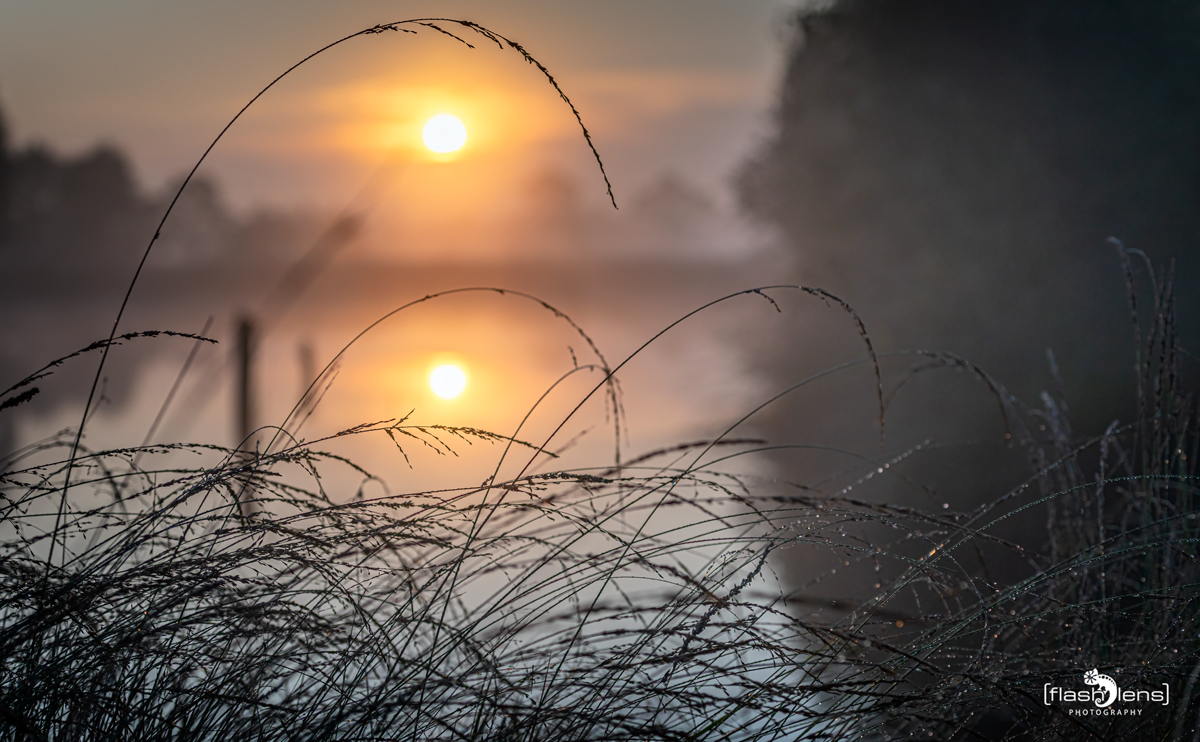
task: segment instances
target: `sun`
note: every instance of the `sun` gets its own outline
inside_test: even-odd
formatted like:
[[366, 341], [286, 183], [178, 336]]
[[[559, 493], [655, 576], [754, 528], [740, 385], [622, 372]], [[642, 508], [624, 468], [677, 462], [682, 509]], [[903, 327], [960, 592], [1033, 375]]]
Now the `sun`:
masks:
[[457, 151], [463, 147], [467, 140], [467, 131], [461, 120], [450, 114], [442, 114], [431, 117], [425, 124], [422, 131], [422, 139], [427, 148], [433, 152], [440, 154], [447, 154]]
[[429, 377], [429, 385], [434, 394], [443, 399], [454, 399], [461, 395], [467, 386], [467, 375], [463, 368], [454, 364], [443, 364], [433, 369]]

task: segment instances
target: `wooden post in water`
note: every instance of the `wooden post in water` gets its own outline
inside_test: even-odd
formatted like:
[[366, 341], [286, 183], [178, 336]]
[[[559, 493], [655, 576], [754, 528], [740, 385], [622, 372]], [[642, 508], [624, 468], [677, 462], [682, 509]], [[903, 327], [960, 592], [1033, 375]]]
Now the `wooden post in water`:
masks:
[[[252, 439], [254, 410], [253, 373], [254, 369], [255, 333], [254, 319], [249, 315], [243, 315], [238, 319], [236, 349], [236, 408], [235, 412], [237, 445], [244, 453], [241, 459], [245, 462], [251, 461], [255, 452], [256, 441]], [[251, 508], [247, 501], [254, 491], [247, 481], [240, 489], [238, 494], [239, 510], [244, 517], [251, 515]]]

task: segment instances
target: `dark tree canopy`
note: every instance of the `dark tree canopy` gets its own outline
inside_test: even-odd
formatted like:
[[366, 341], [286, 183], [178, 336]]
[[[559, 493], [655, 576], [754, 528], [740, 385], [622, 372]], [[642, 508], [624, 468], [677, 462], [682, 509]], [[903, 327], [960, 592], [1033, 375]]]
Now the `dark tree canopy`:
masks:
[[[1112, 236], [1145, 253], [1156, 268], [1175, 262], [1178, 327], [1186, 349], [1200, 336], [1200, 5], [1169, 0], [858, 0], [799, 16], [776, 112], [776, 131], [740, 173], [740, 194], [748, 212], [776, 228], [798, 282], [826, 289], [854, 305], [880, 352], [914, 349], [949, 351], [979, 365], [1043, 417], [1045, 431], [1069, 419], [1073, 436], [1099, 436], [1115, 420], [1136, 420], [1135, 350], [1125, 278]], [[987, 386], [971, 374], [944, 369], [906, 375], [930, 356], [885, 357], [883, 383], [889, 390], [908, 380], [889, 402], [883, 448], [880, 443], [874, 375], [861, 366], [802, 388], [757, 418], [763, 434], [779, 445], [802, 444], [773, 455], [780, 477], [830, 495], [856, 476], [854, 467], [915, 450], [886, 475], [851, 494], [924, 508], [971, 509], [1001, 497], [1042, 467], [1036, 457], [1004, 437], [1007, 423]], [[761, 370], [780, 390], [863, 349], [847, 322], [826, 323], [819, 307], [792, 324], [793, 337], [769, 340], [760, 351]], [[1039, 550], [1046, 518], [1030, 512], [997, 525], [998, 533]], [[793, 558], [784, 565], [800, 583], [838, 564]], [[992, 575], [1025, 575], [1026, 560], [991, 560]], [[1145, 324], [1147, 266], [1134, 254]], [[1050, 371], [1045, 349], [1052, 348], [1061, 372], [1061, 387]], [[1183, 373], [1193, 382], [1194, 359]]]
[[1147, 253], [1157, 265], [1177, 260], [1179, 312], [1186, 343], [1197, 335], [1200, 215], [1200, 3], [1171, 0], [972, 0], [862, 0], [799, 19], [777, 114], [777, 133], [741, 175], [741, 194], [748, 210], [779, 228], [805, 282], [825, 286], [858, 307], [881, 342], [890, 347], [932, 347], [959, 352], [981, 363], [1026, 395], [1040, 385], [1043, 348], [1054, 347], [1070, 385], [1085, 396], [1128, 380], [1131, 353], [1122, 274], [1109, 235]]

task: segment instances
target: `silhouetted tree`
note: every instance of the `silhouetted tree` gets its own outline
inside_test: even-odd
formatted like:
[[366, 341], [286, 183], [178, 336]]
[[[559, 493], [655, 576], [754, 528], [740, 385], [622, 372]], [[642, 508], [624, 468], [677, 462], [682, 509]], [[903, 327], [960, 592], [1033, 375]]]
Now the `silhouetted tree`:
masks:
[[[864, 0], [843, 3], [831, 12], [801, 17], [781, 92], [776, 134], [742, 175], [741, 192], [749, 210], [781, 228], [803, 279], [835, 290], [860, 309], [881, 341], [894, 346], [930, 346], [962, 353], [992, 369], [1024, 394], [1037, 391], [1043, 347], [1054, 346], [1073, 390], [1085, 398], [1130, 378], [1121, 274], [1106, 238], [1114, 235], [1160, 262], [1176, 258], [1180, 298], [1193, 311], [1200, 297], [1200, 74], [1200, 3], [1171, 0], [1127, 0], [1098, 3], [1087, 0]], [[1182, 330], [1188, 340], [1197, 336], [1196, 312], [1181, 311]]]
[[[1165, 0], [859, 0], [800, 15], [780, 94], [775, 133], [740, 175], [741, 198], [748, 211], [777, 227], [801, 282], [829, 289], [856, 307], [880, 350], [923, 348], [950, 351], [974, 361], [1035, 407], [1041, 389], [1056, 391], [1044, 349], [1054, 348], [1077, 430], [1099, 435], [1114, 417], [1128, 423], [1134, 414], [1134, 355], [1124, 279], [1109, 235], [1163, 263], [1175, 259], [1179, 326], [1185, 346], [1195, 344], [1200, 290], [1200, 3]], [[929, 373], [912, 380], [889, 407], [885, 452], [898, 452], [929, 438], [984, 441], [915, 455], [883, 479], [881, 498], [964, 509], [999, 495], [1030, 473], [1029, 462], [1002, 444], [1002, 420], [984, 387]], [[879, 456], [873, 383], [864, 372], [855, 384], [778, 404], [762, 423], [776, 442], [818, 442]], [[763, 365], [780, 385], [810, 370], [846, 332], [803, 329], [799, 340], [765, 348]], [[852, 459], [790, 451], [774, 459], [789, 477], [812, 484]], [[890, 387], [910, 367], [929, 359], [885, 360], [885, 384]], [[1012, 519], [1010, 532], [1030, 538], [1039, 531]]]

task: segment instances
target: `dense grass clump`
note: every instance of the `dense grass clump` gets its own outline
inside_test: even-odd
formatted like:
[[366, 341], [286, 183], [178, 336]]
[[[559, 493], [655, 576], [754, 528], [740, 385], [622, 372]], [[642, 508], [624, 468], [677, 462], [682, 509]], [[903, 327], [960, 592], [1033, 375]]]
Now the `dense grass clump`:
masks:
[[[747, 720], [746, 700], [728, 696], [736, 683], [754, 689], [756, 671], [771, 674], [778, 653], [793, 654], [777, 613], [760, 614], [738, 597], [762, 572], [769, 545], [754, 533], [762, 517], [729, 508], [743, 496], [698, 471], [632, 469], [538, 474], [470, 490], [391, 496], [335, 504], [320, 489], [316, 471], [334, 462], [307, 443], [251, 458], [209, 447], [177, 446], [86, 454], [75, 463], [80, 476], [56, 537], [51, 534], [66, 459], [10, 471], [5, 477], [3, 580], [4, 714], [17, 739], [156, 739], [617, 738]], [[476, 431], [391, 425], [359, 428], [349, 434], [480, 437]], [[169, 453], [217, 460], [193, 469], [157, 469], [132, 463], [139, 456], [150, 462]], [[256, 515], [242, 519], [237, 501], [250, 490]], [[46, 451], [69, 451], [69, 436], [45, 443]]]
[[[1064, 395], [1043, 392], [1041, 408], [1025, 408], [993, 379], [973, 368], [992, 388], [1005, 410], [1012, 442], [1028, 451], [1032, 475], [1020, 486], [974, 512], [931, 516], [920, 530], [901, 525], [915, 516], [874, 505], [872, 515], [863, 517], [864, 502], [838, 506], [842, 518], [872, 520], [897, 534], [891, 556], [871, 556], [872, 560], [901, 559], [908, 568], [883, 591], [856, 609], [840, 625], [846, 640], [842, 674], [870, 679], [874, 700], [844, 694], [830, 704], [859, 719], [843, 733], [881, 739], [1196, 739], [1200, 732], [1200, 590], [1200, 567], [1196, 555], [1200, 534], [1200, 504], [1197, 500], [1196, 458], [1200, 450], [1194, 393], [1185, 385], [1184, 353], [1177, 342], [1170, 270], [1160, 282], [1145, 256], [1115, 241], [1126, 270], [1135, 339], [1137, 418], [1126, 424], [1114, 421], [1101, 436], [1081, 437], [1072, 431]], [[1083, 690], [1088, 669], [1111, 676], [1122, 690], [1171, 688], [1167, 704], [1045, 702], [1049, 685]], [[1000, 548], [1028, 562], [1028, 577], [1006, 582], [990, 577], [984, 550]], [[1044, 517], [1045, 527], [1017, 543], [1005, 542], [990, 534], [1000, 522], [1032, 512]], [[1151, 300], [1147, 321], [1140, 317], [1131, 256], [1144, 259]], [[880, 621], [888, 604], [919, 608], [909, 620]], [[829, 547], [867, 555], [880, 546], [844, 538]], [[962, 365], [961, 359], [942, 357], [946, 365]], [[813, 508], [827, 508], [826, 500], [813, 500]]]

